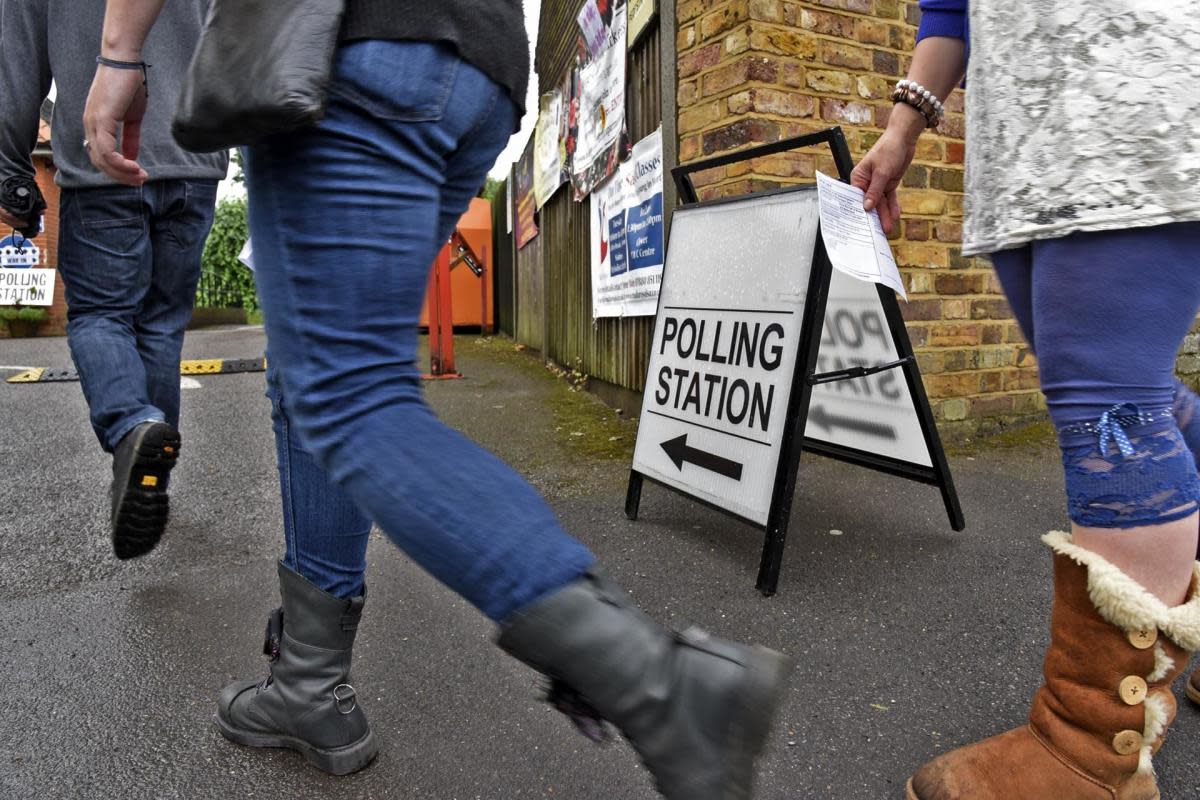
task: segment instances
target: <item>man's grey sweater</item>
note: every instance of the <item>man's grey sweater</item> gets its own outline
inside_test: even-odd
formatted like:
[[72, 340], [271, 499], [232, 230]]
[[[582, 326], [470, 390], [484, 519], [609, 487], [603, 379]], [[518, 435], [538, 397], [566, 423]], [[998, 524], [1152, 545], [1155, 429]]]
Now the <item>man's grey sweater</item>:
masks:
[[[109, 186], [114, 182], [92, 166], [83, 147], [82, 116], [100, 48], [105, 0], [0, 0], [0, 180], [15, 175], [33, 176], [31, 153], [36, 143], [40, 108], [54, 80], [57, 91], [53, 120], [53, 150], [57, 184], [66, 188]], [[177, 146], [169, 129], [183, 80], [204, 21], [209, 0], [169, 0], [142, 50], [149, 69], [150, 104], [143, 124], [138, 160], [152, 179], [221, 179], [227, 174], [228, 154], [193, 154]]]

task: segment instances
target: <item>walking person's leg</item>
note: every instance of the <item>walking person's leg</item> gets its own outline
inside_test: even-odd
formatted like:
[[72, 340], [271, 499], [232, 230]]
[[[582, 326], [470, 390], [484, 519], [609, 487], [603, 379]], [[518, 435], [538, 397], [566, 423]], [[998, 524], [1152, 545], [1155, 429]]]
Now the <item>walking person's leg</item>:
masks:
[[449, 176], [468, 178], [466, 165], [481, 164], [478, 183], [513, 129], [513, 108], [502, 90], [444, 46], [426, 43], [370, 41], [343, 47], [337, 58], [330, 106], [324, 120], [313, 129], [252, 147], [247, 163], [255, 254], [271, 353], [288, 396], [294, 398], [294, 423], [322, 466], [410, 557], [501, 625], [503, 647], [553, 678], [555, 700], [578, 720], [608, 718], [630, 737], [668, 798], [726, 798], [748, 794], [753, 758], [761, 747], [783, 678], [784, 659], [776, 654], [725, 642], [695, 631], [673, 636], [643, 616], [617, 587], [595, 574], [592, 553], [565, 533], [539, 495], [506, 465], [439, 421], [423, 400], [416, 358], [416, 328], [430, 264], [444, 238], [443, 201], [452, 221], [463, 208], [445, 194]]
[[145, 369], [147, 390], [150, 403], [162, 411], [167, 423], [178, 428], [180, 413], [180, 362], [185, 331], [191, 319], [206, 239], [213, 223], [217, 181], [170, 180], [148, 183], [143, 187], [151, 206], [150, 229], [153, 268], [148, 287], [136, 318], [135, 329], [138, 351]]
[[[1174, 365], [1177, 349], [1200, 307], [1200, 277], [1192, 257], [1200, 241], [1200, 225], [1192, 223], [1136, 230], [1082, 234], [1032, 245], [1033, 329], [1043, 390], [1059, 436], [1072, 530], [1043, 537], [1053, 553], [1055, 581], [1050, 643], [1045, 662], [1045, 683], [1034, 698], [1029, 726], [956, 750], [930, 762], [915, 774], [908, 791], [916, 800], [1095, 797], [1149, 800], [1158, 796], [1151, 762], [1176, 711], [1170, 685], [1186, 665], [1189, 652], [1200, 647], [1200, 573], [1195, 562], [1200, 487], [1195, 462], [1176, 421]], [[1005, 277], [1013, 266], [1004, 253], [993, 256]]]
[[68, 309], [68, 341], [96, 434], [103, 449], [113, 455], [112, 508], [111, 521], [114, 552], [120, 558], [136, 557], [153, 549], [166, 525], [168, 510], [167, 481], [180, 447], [179, 433], [149, 396], [146, 368], [138, 349], [138, 314], [151, 282], [154, 266], [148, 209], [142, 187], [121, 187], [63, 190], [60, 216], [59, 271], [63, 277]]
[[365, 602], [366, 553], [371, 523], [342, 490], [333, 484], [301, 442], [289, 420], [288, 401], [269, 353], [267, 379], [275, 435], [286, 550], [277, 568], [282, 605], [269, 616], [264, 651], [270, 658], [270, 678], [235, 681], [224, 689], [218, 702], [217, 727], [228, 738], [243, 745], [297, 749], [316, 767], [335, 774], [346, 774], [366, 766], [378, 752], [374, 737], [350, 681], [352, 648]]

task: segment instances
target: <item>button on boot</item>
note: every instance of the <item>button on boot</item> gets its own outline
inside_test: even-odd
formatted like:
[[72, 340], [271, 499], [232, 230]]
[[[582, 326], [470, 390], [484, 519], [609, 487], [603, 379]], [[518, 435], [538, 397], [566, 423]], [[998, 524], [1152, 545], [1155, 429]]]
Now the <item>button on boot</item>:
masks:
[[919, 769], [908, 783], [908, 800], [1159, 800], [1152, 761], [1175, 714], [1176, 704], [1170, 687], [1200, 643], [1200, 563], [1196, 567], [1186, 602], [1170, 608], [1100, 556], [1075, 545], [1068, 534], [1054, 532], [1042, 538], [1054, 551], [1054, 599], [1051, 620], [1051, 642], [1044, 661], [1044, 683], [1035, 696], [1028, 725], [940, 756]]

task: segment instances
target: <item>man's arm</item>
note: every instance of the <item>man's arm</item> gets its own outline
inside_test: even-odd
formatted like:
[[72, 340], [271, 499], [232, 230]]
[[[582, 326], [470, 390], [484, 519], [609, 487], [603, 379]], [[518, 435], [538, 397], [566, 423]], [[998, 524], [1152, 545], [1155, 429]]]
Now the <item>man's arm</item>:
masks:
[[[0, 180], [14, 176], [35, 177], [31, 155], [37, 141], [41, 105], [49, 91], [52, 80], [47, 49], [47, 3], [40, 0], [36, 2], [19, 2], [15, 0], [0, 0], [0, 110]], [[12, 227], [23, 227], [27, 221], [16, 218], [0, 208], [0, 223]]]
[[[120, 69], [98, 65], [84, 112], [84, 123], [90, 160], [98, 169], [118, 181], [139, 186], [149, 176], [136, 161], [140, 140], [140, 128], [146, 107], [147, 98], [142, 71]], [[119, 61], [138, 62], [142, 60], [142, 47], [166, 0], [108, 0], [103, 31], [101, 56]], [[119, 129], [121, 139], [120, 152], [116, 149]]]

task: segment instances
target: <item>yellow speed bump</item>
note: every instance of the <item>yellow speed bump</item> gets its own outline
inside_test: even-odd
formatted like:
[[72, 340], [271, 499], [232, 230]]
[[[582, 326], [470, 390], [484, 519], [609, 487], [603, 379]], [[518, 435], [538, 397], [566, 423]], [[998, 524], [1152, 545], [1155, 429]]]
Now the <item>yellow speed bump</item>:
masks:
[[[253, 359], [199, 359], [181, 361], [180, 375], [204, 375], [229, 374], [265, 371], [266, 361], [262, 357]], [[34, 368], [16, 374], [7, 378], [7, 383], [13, 384], [79, 381], [78, 372], [71, 368]]]

